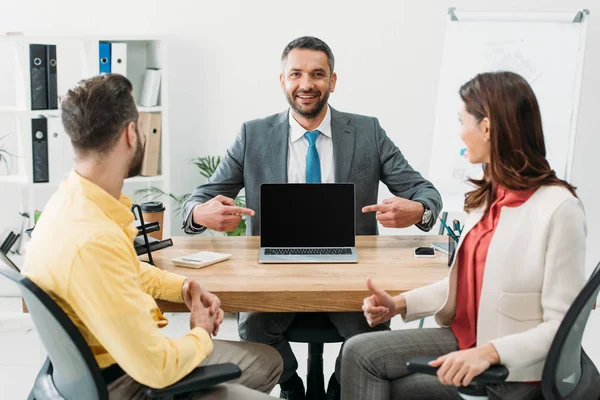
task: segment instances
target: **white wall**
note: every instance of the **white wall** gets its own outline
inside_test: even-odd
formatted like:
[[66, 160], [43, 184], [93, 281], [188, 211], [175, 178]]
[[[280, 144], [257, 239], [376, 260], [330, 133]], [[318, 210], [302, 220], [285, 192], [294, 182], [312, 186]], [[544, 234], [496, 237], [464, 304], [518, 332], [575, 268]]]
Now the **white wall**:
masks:
[[[527, 0], [495, 2], [489, 1], [377, 1], [366, 4], [361, 1], [305, 1], [300, 8], [291, 2], [271, 1], [176, 2], [107, 0], [98, 8], [97, 3], [68, 0], [11, 2], [3, 0], [0, 12], [0, 26], [3, 31], [24, 31], [30, 34], [74, 35], [95, 34], [161, 34], [172, 39], [169, 52], [171, 160], [179, 160], [172, 165], [172, 189], [179, 194], [188, 191], [200, 181], [197, 172], [183, 160], [196, 155], [221, 154], [231, 143], [242, 121], [275, 113], [287, 106], [278, 84], [279, 56], [284, 46], [293, 38], [306, 34], [319, 36], [329, 43], [335, 53], [339, 78], [336, 93], [331, 96], [331, 104], [341, 110], [377, 116], [388, 133], [396, 142], [414, 167], [426, 174], [429, 162], [435, 102], [444, 35], [446, 10], [450, 6], [480, 9], [559, 9], [590, 8], [592, 12], [580, 110], [580, 121], [573, 179], [586, 206], [590, 222], [600, 220], [600, 206], [595, 205], [593, 176], [585, 172], [597, 170], [600, 163], [593, 153], [600, 141], [592, 132], [600, 119], [595, 109], [600, 78], [593, 73], [600, 63], [600, 22], [594, 18], [596, 1], [539, 1]], [[0, 207], [0, 230], [6, 217], [14, 221], [14, 200], [9, 208]], [[590, 236], [600, 236], [600, 229], [590, 223]], [[173, 226], [173, 234], [180, 234], [178, 220]], [[50, 11], [60, 10], [54, 17], [48, 18]], [[8, 189], [2, 188], [0, 196], [6, 197]]]
[[[277, 0], [259, 1], [208, 1], [106, 0], [102, 2], [74, 0], [24, 0], [18, 1], [0, 0], [0, 30], [5, 31], [24, 31], [29, 34], [73, 35], [96, 34], [157, 34], [171, 38], [169, 57], [169, 92], [172, 175], [172, 190], [177, 193], [189, 191], [201, 181], [194, 169], [182, 161], [193, 156], [222, 154], [233, 140], [241, 123], [246, 120], [276, 113], [287, 107], [278, 85], [279, 57], [285, 45], [294, 38], [303, 35], [317, 35], [330, 45], [336, 57], [336, 67], [339, 77], [336, 93], [331, 96], [331, 104], [341, 110], [376, 116], [415, 168], [426, 174], [429, 162], [434, 110], [444, 36], [446, 10], [451, 6], [481, 10], [554, 10], [587, 8], [591, 10], [573, 175], [573, 181], [586, 208], [588, 227], [588, 272], [600, 259], [600, 186], [598, 182], [600, 139], [597, 129], [600, 124], [600, 3], [596, 0], [517, 0], [487, 1], [476, 0], [436, 1], [342, 1], [306, 0], [300, 3]], [[0, 188], [0, 233], [5, 227], [5, 221], [14, 220], [18, 201], [5, 199], [12, 194], [6, 186]], [[178, 221], [173, 224], [173, 234], [180, 234]], [[596, 317], [596, 332], [600, 331], [600, 318]], [[600, 347], [594, 356], [600, 364]]]

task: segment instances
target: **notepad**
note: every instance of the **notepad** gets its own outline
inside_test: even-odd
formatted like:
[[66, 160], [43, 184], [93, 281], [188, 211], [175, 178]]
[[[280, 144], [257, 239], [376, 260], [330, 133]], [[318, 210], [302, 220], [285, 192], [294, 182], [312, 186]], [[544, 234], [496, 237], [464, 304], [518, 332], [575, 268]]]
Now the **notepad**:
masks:
[[202, 268], [228, 259], [233, 255], [231, 254], [204, 251], [195, 253], [181, 257], [175, 258], [171, 261], [176, 265], [181, 267], [194, 268]]
[[448, 242], [434, 242], [431, 247], [435, 248], [434, 249], [439, 251], [445, 254], [449, 255], [448, 244]]

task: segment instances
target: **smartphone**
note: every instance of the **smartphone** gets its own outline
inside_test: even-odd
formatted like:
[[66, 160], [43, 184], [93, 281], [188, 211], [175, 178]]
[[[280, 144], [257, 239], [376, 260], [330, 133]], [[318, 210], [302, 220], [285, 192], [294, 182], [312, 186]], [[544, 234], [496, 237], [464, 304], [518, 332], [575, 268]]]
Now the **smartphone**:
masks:
[[432, 258], [435, 257], [435, 250], [431, 247], [418, 247], [414, 248], [414, 257], [428, 257]]

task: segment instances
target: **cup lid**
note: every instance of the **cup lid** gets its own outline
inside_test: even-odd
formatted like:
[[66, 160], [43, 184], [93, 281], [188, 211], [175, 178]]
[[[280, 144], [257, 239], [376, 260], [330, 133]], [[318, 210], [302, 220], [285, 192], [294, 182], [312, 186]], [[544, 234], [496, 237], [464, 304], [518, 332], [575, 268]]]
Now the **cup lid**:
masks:
[[149, 201], [151, 202], [147, 202], [140, 204], [140, 207], [143, 212], [160, 212], [165, 210], [165, 208], [162, 202], [160, 201]]

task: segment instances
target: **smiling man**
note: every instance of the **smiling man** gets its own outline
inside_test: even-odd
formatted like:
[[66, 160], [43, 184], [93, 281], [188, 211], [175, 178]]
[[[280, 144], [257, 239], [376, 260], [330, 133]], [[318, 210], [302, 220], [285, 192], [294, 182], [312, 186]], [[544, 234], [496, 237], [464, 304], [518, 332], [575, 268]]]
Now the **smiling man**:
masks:
[[[243, 215], [247, 215], [247, 235], [260, 234], [259, 202], [260, 184], [265, 183], [332, 183], [353, 182], [356, 188], [356, 205], [363, 211], [357, 214], [356, 231], [358, 235], [376, 235], [378, 231], [377, 221], [386, 227], [402, 228], [414, 225], [425, 231], [431, 229], [442, 206], [441, 196], [433, 185], [412, 169], [400, 151], [388, 137], [376, 118], [339, 112], [328, 105], [329, 95], [334, 92], [337, 80], [333, 53], [327, 44], [315, 37], [301, 37], [289, 43], [282, 53], [280, 83], [290, 108], [282, 113], [244, 123], [236, 140], [209, 181], [198, 187], [185, 203], [183, 209], [184, 230], [188, 233], [199, 233], [207, 228], [219, 231], [231, 231], [237, 226]], [[305, 399], [304, 387], [296, 372], [298, 364], [284, 333], [295, 318], [295, 313], [240, 313], [239, 333], [243, 340], [268, 344], [276, 348], [282, 355], [284, 362], [284, 371], [280, 382], [282, 399]], [[359, 333], [389, 329], [389, 323], [370, 328], [362, 313], [332, 313], [326, 314], [345, 340]], [[340, 365], [338, 356], [335, 373], [329, 381], [328, 398], [339, 399], [339, 375]], [[379, 181], [384, 183], [395, 196], [377, 205]], [[246, 191], [247, 208], [236, 207], [233, 200], [244, 186]]]

